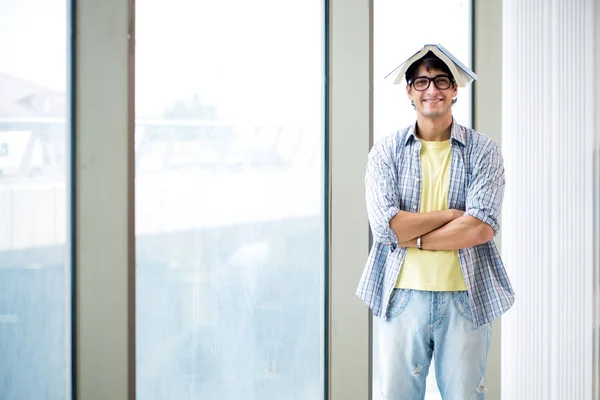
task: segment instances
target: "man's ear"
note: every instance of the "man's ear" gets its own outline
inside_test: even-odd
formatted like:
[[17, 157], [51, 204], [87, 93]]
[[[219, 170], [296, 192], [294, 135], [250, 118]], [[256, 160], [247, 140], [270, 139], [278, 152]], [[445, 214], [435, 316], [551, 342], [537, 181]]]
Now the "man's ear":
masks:
[[411, 86], [407, 84], [406, 87], [407, 96], [409, 100], [412, 100]]

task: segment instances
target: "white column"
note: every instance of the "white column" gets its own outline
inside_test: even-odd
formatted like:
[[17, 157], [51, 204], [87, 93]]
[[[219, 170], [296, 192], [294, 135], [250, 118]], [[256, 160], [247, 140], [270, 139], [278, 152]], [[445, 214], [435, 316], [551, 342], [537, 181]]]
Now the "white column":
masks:
[[[474, 0], [475, 23], [474, 32], [474, 62], [473, 66], [479, 78], [473, 86], [474, 94], [473, 100], [474, 128], [497, 142], [501, 145], [502, 141], [501, 121], [502, 95], [502, 0]], [[501, 319], [494, 321], [486, 374], [485, 383], [488, 390], [485, 400], [501, 400]], [[502, 235], [500, 234], [495, 241], [498, 248], [502, 250]]]
[[76, 292], [75, 311], [76, 398], [83, 400], [135, 400], [135, 311], [134, 304], [135, 294], [133, 160], [133, 0], [76, 0], [75, 11], [76, 24], [73, 28], [76, 35], [75, 48], [75, 156], [75, 227], [74, 236]]
[[370, 145], [369, 141], [371, 130], [371, 47], [372, 5], [371, 0], [329, 0], [329, 55], [328, 88], [329, 102], [328, 167], [329, 180], [328, 184], [329, 246], [328, 260], [329, 266], [329, 299], [328, 398], [332, 400], [356, 400], [370, 399], [370, 336], [368, 307], [354, 294], [358, 284], [368, 252], [369, 229], [364, 200], [364, 170]]
[[502, 140], [507, 183], [503, 214], [503, 256], [516, 292], [516, 304], [502, 320], [502, 399], [592, 399], [594, 375], [593, 371], [594, 279], [598, 261], [594, 255], [599, 233], [593, 229], [598, 220], [598, 209], [594, 202], [594, 192], [598, 186], [598, 175], [594, 165], [598, 153], [594, 112], [598, 110], [597, 83], [598, 77], [595, 51], [598, 41], [597, 20], [594, 0], [505, 0], [503, 4], [503, 101]]

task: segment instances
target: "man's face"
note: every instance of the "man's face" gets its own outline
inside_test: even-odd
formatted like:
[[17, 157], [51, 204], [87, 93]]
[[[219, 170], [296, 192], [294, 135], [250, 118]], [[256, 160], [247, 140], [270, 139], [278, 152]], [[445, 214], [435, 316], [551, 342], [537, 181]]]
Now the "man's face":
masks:
[[[451, 83], [449, 89], [439, 89], [432, 80], [427, 89], [423, 91], [416, 90], [420, 87], [414, 83], [406, 86], [408, 98], [414, 102], [417, 113], [426, 118], [439, 118], [451, 113], [452, 102], [452, 98], [457, 96], [457, 87], [456, 83]], [[418, 77], [424, 77], [433, 78], [441, 76], [449, 76], [443, 71], [431, 68], [427, 70], [426, 66], [422, 64], [418, 69], [412, 82], [416, 82]], [[441, 83], [438, 85], [444, 87]]]

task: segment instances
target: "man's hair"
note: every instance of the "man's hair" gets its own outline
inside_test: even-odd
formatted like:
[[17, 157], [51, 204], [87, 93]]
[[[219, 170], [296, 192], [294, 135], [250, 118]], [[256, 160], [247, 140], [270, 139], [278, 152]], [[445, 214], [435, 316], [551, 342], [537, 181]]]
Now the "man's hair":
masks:
[[430, 51], [424, 56], [420, 59], [416, 61], [408, 68], [406, 72], [405, 77], [407, 83], [414, 79], [418, 69], [421, 65], [425, 65], [427, 70], [434, 69], [440, 70], [449, 75], [454, 84], [455, 80], [450, 70], [446, 64], [438, 57], [434, 53]]

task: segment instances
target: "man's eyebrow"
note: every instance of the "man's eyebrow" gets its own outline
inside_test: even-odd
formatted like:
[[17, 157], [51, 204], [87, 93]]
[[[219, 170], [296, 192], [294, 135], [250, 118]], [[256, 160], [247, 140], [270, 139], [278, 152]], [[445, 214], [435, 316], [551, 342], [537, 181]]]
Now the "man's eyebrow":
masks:
[[423, 75], [416, 76], [413, 78], [412, 78], [413, 80], [419, 78], [427, 78], [434, 79], [440, 77], [446, 77], [451, 78], [451, 76], [447, 74], [443, 73], [444, 74], [439, 74], [430, 78], [430, 77]]

